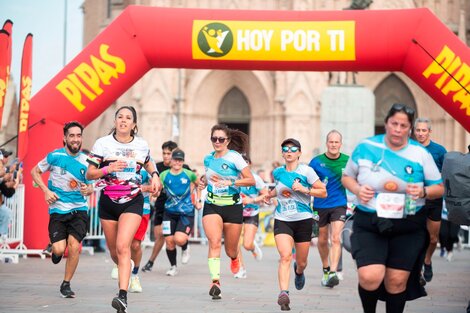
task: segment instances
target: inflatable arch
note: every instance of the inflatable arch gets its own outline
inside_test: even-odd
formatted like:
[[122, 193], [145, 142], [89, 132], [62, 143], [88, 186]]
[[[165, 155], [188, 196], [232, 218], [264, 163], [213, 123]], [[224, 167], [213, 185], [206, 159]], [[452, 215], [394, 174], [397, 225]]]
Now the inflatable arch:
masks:
[[[193, 68], [197, 69], [319, 71], [402, 71], [411, 78], [466, 129], [470, 132], [470, 95], [467, 91], [470, 86], [470, 52], [467, 46], [444, 25], [427, 9], [371, 11], [254, 11], [191, 9], [177, 9], [135, 6], [129, 6], [74, 59], [31, 99], [30, 125], [44, 119], [43, 123], [29, 130], [30, 149], [24, 163], [26, 174], [47, 153], [61, 145], [62, 127], [65, 121], [77, 120], [86, 125], [92, 121], [151, 68]], [[42, 192], [32, 186], [31, 175], [25, 175], [26, 195], [25, 242], [29, 247], [42, 248], [47, 241], [47, 211]], [[28, 108], [22, 106], [21, 113], [28, 114]]]

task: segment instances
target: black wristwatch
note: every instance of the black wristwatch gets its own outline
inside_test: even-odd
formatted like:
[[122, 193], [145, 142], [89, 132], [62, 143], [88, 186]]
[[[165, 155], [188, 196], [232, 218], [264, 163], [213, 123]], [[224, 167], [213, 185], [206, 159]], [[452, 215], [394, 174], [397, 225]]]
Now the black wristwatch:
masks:
[[427, 196], [427, 192], [425, 187], [423, 187], [423, 197], [421, 198], [425, 199]]
[[151, 177], [155, 176], [153, 175], [156, 174], [157, 174], [157, 177], [159, 175], [158, 171], [154, 171], [151, 173]]

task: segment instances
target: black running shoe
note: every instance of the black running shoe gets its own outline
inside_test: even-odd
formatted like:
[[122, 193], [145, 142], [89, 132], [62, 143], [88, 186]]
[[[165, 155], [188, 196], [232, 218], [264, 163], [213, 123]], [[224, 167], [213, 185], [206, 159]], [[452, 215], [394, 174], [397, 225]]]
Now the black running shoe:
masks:
[[296, 262], [294, 262], [294, 266], [295, 282], [295, 286], [297, 290], [302, 290], [305, 284], [305, 277], [304, 273], [300, 274], [297, 274], [297, 266]]
[[432, 278], [433, 278], [433, 274], [432, 263], [428, 265], [424, 263], [424, 265], [423, 278], [424, 278], [426, 282], [431, 282]]
[[127, 313], [127, 299], [119, 297], [114, 297], [112, 301], [112, 307], [115, 309], [117, 313]]
[[63, 298], [75, 298], [75, 293], [72, 291], [69, 283], [67, 284], [65, 284], [63, 283], [60, 288], [60, 293]]
[[221, 299], [221, 294], [220, 283], [218, 282], [213, 282], [211, 285], [209, 292], [209, 295], [212, 296], [212, 300], [217, 300]]
[[62, 255], [58, 256], [56, 256], [53, 252], [51, 255], [51, 259], [53, 263], [53, 264], [57, 264], [61, 261], [62, 257]]
[[147, 272], [148, 270], [148, 272], [152, 271], [153, 263], [152, 264], [149, 260], [141, 270], [144, 272]]

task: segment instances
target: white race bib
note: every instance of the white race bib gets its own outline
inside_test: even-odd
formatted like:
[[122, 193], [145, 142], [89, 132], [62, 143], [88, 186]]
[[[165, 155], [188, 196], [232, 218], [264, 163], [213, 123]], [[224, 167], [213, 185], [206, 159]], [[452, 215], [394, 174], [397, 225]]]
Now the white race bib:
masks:
[[279, 200], [279, 201], [281, 208], [281, 214], [285, 216], [291, 216], [297, 214], [297, 203], [292, 199], [282, 199], [284, 200]]
[[397, 219], [402, 219], [404, 216], [405, 198], [405, 194], [395, 193], [378, 193], [376, 200], [376, 208], [378, 217]]
[[136, 175], [137, 163], [135, 160], [126, 160], [127, 164], [126, 168], [121, 172], [116, 172], [116, 177], [121, 180], [129, 180], [135, 178]]
[[162, 231], [163, 235], [171, 235], [171, 221], [163, 221], [162, 224]]
[[228, 193], [229, 187], [227, 186], [219, 187], [213, 186], [213, 194], [219, 196], [223, 195], [227, 195]]

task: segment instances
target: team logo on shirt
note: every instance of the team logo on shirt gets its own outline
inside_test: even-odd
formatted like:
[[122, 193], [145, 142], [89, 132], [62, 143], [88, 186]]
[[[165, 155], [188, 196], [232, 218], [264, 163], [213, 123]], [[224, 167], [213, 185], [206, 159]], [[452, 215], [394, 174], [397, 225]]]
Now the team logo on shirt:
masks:
[[296, 178], [295, 177], [294, 182], [300, 183], [300, 178]]
[[182, 184], [187, 184], [188, 183], [188, 179], [186, 178], [181, 178], [181, 180], [180, 180]]
[[405, 167], [405, 172], [410, 175], [413, 174], [414, 171], [412, 167], [408, 165], [408, 166]]
[[281, 195], [286, 198], [290, 198], [291, 196], [292, 195], [290, 190], [286, 189], [285, 189], [281, 191]]
[[394, 192], [398, 190], [398, 184], [396, 182], [392, 181], [386, 181], [384, 185], [384, 189], [387, 191]]
[[135, 153], [133, 149], [123, 148], [125, 149], [118, 149], [115, 153], [115, 154], [117, 157], [121, 156], [125, 158], [133, 158], [135, 157]]
[[74, 189], [78, 187], [78, 182], [76, 180], [72, 179], [71, 181], [70, 179], [69, 185], [71, 189]]
[[228, 168], [228, 164], [224, 163], [225, 164], [221, 164], [223, 165], [221, 166], [223, 170], [227, 170]]

